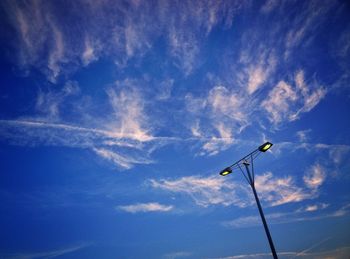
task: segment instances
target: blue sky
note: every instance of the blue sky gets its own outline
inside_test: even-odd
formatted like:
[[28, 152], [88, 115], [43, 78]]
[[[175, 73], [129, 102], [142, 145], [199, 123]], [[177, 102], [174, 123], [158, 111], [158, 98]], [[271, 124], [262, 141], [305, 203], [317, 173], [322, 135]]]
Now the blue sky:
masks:
[[256, 185], [277, 251], [281, 258], [348, 258], [350, 254], [350, 118], [350, 25], [349, 4], [344, 1], [130, 1], [0, 1], [0, 74], [0, 258], [270, 258], [270, 250], [251, 191], [239, 171], [223, 178], [217, 173], [266, 141], [274, 142], [274, 146], [256, 160]]

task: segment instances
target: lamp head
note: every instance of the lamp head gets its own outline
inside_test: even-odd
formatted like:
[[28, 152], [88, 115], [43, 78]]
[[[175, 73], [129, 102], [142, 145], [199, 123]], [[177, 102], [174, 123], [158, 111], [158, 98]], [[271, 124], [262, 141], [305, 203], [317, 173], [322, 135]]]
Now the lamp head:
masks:
[[267, 142], [265, 143], [258, 148], [259, 151], [264, 152], [265, 152], [271, 148], [273, 144], [269, 142]]
[[225, 176], [232, 173], [232, 169], [229, 167], [226, 168], [220, 172], [221, 177], [222, 176]]

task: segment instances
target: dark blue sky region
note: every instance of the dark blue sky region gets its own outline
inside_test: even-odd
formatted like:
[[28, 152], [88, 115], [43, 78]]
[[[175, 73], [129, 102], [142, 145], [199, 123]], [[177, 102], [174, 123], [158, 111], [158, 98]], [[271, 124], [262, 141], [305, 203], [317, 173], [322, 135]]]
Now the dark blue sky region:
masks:
[[256, 159], [256, 187], [280, 258], [350, 258], [350, 118], [350, 9], [348, 1], [281, 1], [277, 0], [257, 1], [108, 1], [15, 1], [5, 0], [0, 2], [0, 239], [0, 258], [186, 258], [271, 258], [270, 250], [252, 193], [241, 173], [236, 171], [224, 178], [217, 173], [266, 141], [274, 143], [273, 148]]

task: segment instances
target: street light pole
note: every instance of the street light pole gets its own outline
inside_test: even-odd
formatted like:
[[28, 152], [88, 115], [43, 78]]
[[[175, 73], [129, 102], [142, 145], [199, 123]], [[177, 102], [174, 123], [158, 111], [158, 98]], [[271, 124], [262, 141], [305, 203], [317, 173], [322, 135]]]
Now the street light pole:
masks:
[[[219, 175], [225, 176], [232, 173], [232, 170], [236, 168], [240, 170], [250, 186], [251, 186], [259, 211], [269, 243], [273, 257], [274, 259], [278, 259], [278, 258], [273, 242], [267, 223], [256, 191], [255, 184], [255, 180], [253, 160], [262, 152], [266, 152], [273, 144], [269, 142], [266, 142], [255, 150], [250, 153], [230, 166], [221, 171]], [[243, 164], [246, 170], [246, 175], [242, 168]], [[251, 165], [251, 170], [249, 169]]]
[[250, 184], [250, 185], [252, 189], [258, 208], [264, 227], [269, 243], [271, 250], [274, 259], [278, 259], [278, 258], [273, 242], [267, 223], [261, 206], [255, 187], [255, 183], [254, 179], [253, 179], [249, 169], [249, 162], [246, 161], [242, 163], [244, 164], [249, 180]]

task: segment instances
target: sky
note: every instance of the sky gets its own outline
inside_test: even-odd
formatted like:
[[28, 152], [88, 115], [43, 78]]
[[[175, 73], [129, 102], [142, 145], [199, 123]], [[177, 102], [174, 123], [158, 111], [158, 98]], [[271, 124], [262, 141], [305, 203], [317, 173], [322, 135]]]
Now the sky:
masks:
[[225, 177], [219, 175], [220, 171], [267, 141], [274, 144], [268, 152], [262, 153], [255, 161], [256, 187], [278, 255], [282, 258], [349, 258], [350, 254], [350, 65], [350, 2], [333, 0], [202, 1], [130, 0], [25, 1], [2, 0], [0, 7], [0, 258], [140, 258], [181, 259], [204, 258], [271, 258], [271, 253], [252, 192], [239, 170]]

